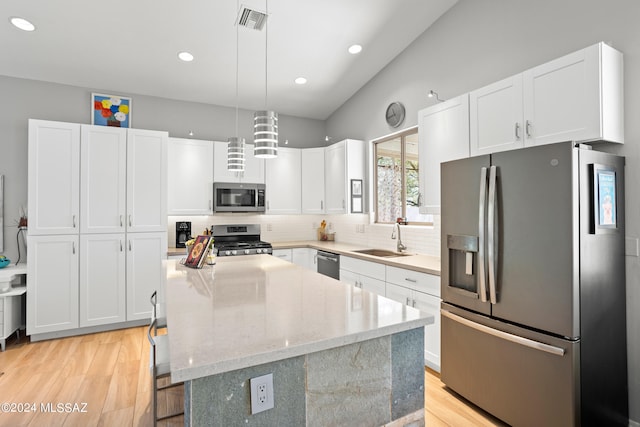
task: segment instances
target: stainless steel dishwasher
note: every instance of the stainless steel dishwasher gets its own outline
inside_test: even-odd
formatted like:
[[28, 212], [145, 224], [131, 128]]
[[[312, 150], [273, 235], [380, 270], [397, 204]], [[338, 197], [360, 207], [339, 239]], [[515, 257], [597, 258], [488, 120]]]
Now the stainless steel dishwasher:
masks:
[[340, 255], [328, 252], [317, 250], [317, 272], [319, 273], [339, 280], [340, 259]]

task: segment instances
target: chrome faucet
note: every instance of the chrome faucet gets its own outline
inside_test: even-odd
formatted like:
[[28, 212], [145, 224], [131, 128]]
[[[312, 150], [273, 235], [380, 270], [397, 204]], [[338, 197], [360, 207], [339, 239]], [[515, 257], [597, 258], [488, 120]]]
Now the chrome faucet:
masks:
[[391, 239], [396, 239], [396, 228], [397, 230], [397, 252], [402, 252], [402, 251], [407, 249], [406, 245], [403, 244], [401, 239], [400, 224], [399, 222], [396, 222], [393, 228]]

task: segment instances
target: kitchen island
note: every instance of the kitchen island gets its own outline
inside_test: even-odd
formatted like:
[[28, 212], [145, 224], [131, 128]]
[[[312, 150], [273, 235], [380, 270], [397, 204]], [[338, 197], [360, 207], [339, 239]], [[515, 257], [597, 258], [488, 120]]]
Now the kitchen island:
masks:
[[[392, 422], [399, 426], [424, 419], [424, 326], [433, 322], [434, 318], [412, 308], [267, 255], [219, 257], [215, 266], [206, 266], [199, 270], [186, 268], [174, 260], [165, 260], [166, 276], [165, 294], [169, 335], [171, 376], [173, 382], [185, 381], [185, 424], [190, 426], [211, 425], [384, 425]], [[252, 415], [249, 379], [273, 373], [274, 408]]]

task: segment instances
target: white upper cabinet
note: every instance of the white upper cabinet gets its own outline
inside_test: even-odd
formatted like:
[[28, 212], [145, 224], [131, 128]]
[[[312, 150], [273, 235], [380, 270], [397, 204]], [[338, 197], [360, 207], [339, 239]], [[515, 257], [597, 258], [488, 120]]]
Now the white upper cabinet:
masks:
[[167, 222], [166, 213], [166, 168], [167, 132], [129, 129], [116, 129], [107, 127], [35, 120], [29, 120], [29, 171], [28, 194], [30, 223], [29, 235], [41, 235], [89, 233], [109, 233], [127, 231], [166, 231]]
[[533, 145], [572, 140], [579, 141], [602, 140], [620, 143], [624, 143], [623, 102], [623, 54], [602, 42], [526, 71], [523, 76], [525, 132], [525, 145]]
[[167, 132], [132, 129], [128, 129], [127, 154], [127, 231], [134, 232], [143, 232], [162, 231], [166, 232], [167, 228], [167, 146], [168, 136]]
[[311, 148], [301, 150], [301, 168], [302, 190], [302, 214], [321, 214], [325, 212], [325, 181], [324, 177], [325, 173], [325, 149], [321, 147], [319, 148]]
[[419, 153], [420, 165], [419, 172], [421, 199], [420, 213], [427, 214], [440, 214], [440, 163], [447, 161], [468, 157], [470, 153], [469, 148], [469, 96], [466, 94], [418, 111], [419, 137]]
[[524, 147], [522, 75], [520, 74], [489, 85], [470, 93], [470, 155], [478, 155]]
[[365, 174], [365, 144], [363, 141], [347, 139], [325, 148], [325, 212], [328, 214], [335, 214], [350, 213], [352, 209], [351, 204], [351, 180], [355, 179], [362, 180], [363, 210], [366, 213]]
[[258, 183], [265, 183], [265, 160], [254, 157], [254, 144], [245, 144], [245, 172], [228, 171], [227, 166], [227, 152], [228, 142], [214, 141], [214, 182], [235, 182]]
[[301, 150], [293, 148], [284, 148], [280, 147], [276, 158], [266, 160], [266, 166], [265, 183], [266, 187], [265, 194], [267, 214], [299, 214], [301, 210]]
[[175, 138], [168, 138], [168, 215], [213, 215], [213, 192], [212, 185], [213, 181], [214, 143], [209, 141]]
[[517, 75], [474, 91], [470, 93], [471, 154], [476, 155], [535, 145], [566, 141], [603, 141], [624, 143], [623, 80], [623, 58], [620, 52], [603, 43], [599, 43], [536, 67]]
[[79, 234], [80, 146], [80, 124], [64, 123], [29, 119], [28, 148], [28, 185], [29, 235], [66, 234]]
[[119, 128], [102, 126], [81, 125], [81, 191], [80, 195], [81, 205], [81, 233], [116, 233], [125, 231], [126, 201], [126, 164], [127, 130]]

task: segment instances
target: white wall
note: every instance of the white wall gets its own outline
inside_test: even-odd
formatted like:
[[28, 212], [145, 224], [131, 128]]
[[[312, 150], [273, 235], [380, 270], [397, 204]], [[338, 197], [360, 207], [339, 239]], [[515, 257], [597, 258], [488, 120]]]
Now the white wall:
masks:
[[[525, 70], [531, 67], [604, 40], [625, 54], [625, 146], [609, 146], [603, 149], [626, 156], [626, 203], [627, 237], [640, 238], [640, 194], [634, 190], [640, 181], [640, 68], [640, 31], [638, 26], [640, 3], [636, 0], [535, 0], [461, 0], [456, 5], [327, 120], [327, 133], [338, 140], [347, 137], [369, 140], [392, 132], [384, 120], [385, 107], [392, 101], [403, 101], [407, 110], [406, 128], [417, 123], [417, 111], [436, 102], [426, 97], [427, 90], [433, 89], [445, 100]], [[630, 418], [640, 422], [640, 336], [637, 332], [640, 325], [640, 262], [638, 258], [627, 256], [627, 287], [628, 347]]]
[[[261, 225], [261, 239], [270, 242], [289, 242], [305, 240], [313, 240], [317, 239], [316, 230], [322, 220], [326, 220], [330, 230], [336, 233], [335, 238], [338, 242], [354, 244], [366, 248], [376, 248], [396, 250], [396, 240], [391, 239], [392, 231], [392, 225], [385, 225], [369, 224], [369, 214], [329, 215], [261, 215], [232, 213], [234, 214], [217, 214], [213, 216], [168, 216], [168, 240], [170, 248], [175, 245], [175, 222], [180, 221], [190, 221], [192, 225], [192, 235], [201, 234], [212, 225], [245, 223]], [[439, 257], [439, 223], [432, 227], [402, 226], [402, 241], [407, 247], [407, 252], [424, 254]], [[359, 232], [359, 226], [364, 226], [364, 232]]]
[[[193, 138], [226, 141], [235, 131], [235, 108], [231, 108], [124, 93], [113, 90], [99, 90], [0, 76], [0, 92], [2, 100], [0, 104], [0, 175], [5, 175], [4, 212], [4, 254], [13, 261], [17, 261], [16, 227], [21, 206], [27, 207], [27, 163], [28, 119], [32, 118], [79, 123], [91, 123], [91, 92], [119, 94], [132, 97], [132, 127], [136, 128], [168, 131], [171, 136], [187, 138], [190, 130], [194, 132]], [[290, 147], [312, 147], [325, 145], [325, 121], [280, 115], [280, 145], [288, 138]], [[239, 135], [251, 142], [253, 129], [253, 111], [239, 110]], [[21, 244], [22, 260], [26, 260], [24, 249]]]

